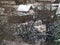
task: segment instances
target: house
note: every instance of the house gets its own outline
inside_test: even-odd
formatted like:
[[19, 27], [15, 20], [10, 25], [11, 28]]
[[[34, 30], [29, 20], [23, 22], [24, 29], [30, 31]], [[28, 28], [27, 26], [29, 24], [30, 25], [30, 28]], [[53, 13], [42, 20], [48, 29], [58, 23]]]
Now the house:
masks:
[[23, 12], [27, 12], [31, 9], [32, 5], [33, 4], [22, 5], [24, 4], [20, 5], [19, 5], [17, 9], [17, 11]]

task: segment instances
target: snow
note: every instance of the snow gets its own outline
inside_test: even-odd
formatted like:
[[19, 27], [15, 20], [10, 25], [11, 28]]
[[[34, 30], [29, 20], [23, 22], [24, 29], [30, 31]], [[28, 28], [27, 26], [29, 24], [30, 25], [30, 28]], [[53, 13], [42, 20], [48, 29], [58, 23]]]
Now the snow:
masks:
[[18, 6], [17, 11], [22, 11], [26, 12], [30, 10], [31, 6], [32, 5], [19, 5], [19, 8]]

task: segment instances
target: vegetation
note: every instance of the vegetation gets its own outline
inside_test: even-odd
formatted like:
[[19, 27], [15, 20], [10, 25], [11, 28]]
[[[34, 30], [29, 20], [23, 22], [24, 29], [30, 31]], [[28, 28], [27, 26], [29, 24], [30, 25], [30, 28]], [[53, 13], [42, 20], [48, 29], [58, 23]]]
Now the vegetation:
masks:
[[54, 38], [56, 45], [60, 45], [60, 17], [58, 17], [58, 22], [59, 22], [56, 28], [55, 27]]

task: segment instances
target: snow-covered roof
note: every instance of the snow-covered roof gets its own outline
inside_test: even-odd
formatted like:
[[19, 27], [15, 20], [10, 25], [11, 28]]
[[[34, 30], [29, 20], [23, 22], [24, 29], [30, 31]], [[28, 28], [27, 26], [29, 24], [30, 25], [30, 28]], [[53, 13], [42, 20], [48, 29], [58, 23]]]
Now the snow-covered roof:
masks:
[[17, 11], [21, 11], [25, 12], [29, 11], [32, 5], [19, 5], [17, 9]]

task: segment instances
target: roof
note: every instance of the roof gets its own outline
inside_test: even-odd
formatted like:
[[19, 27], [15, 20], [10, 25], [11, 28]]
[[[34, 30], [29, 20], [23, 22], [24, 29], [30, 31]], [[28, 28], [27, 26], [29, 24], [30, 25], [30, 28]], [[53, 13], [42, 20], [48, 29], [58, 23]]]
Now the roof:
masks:
[[5, 5], [6, 4], [14, 4], [15, 5], [16, 4], [15, 1], [11, 0], [9, 1], [5, 0], [3, 1], [4, 0], [0, 1], [0, 3]]
[[60, 4], [59, 4], [56, 14], [60, 14]]
[[52, 1], [53, 2], [57, 0], [37, 0], [40, 1]]
[[32, 5], [19, 5], [17, 9], [17, 11], [21, 11], [25, 12], [29, 11]]

